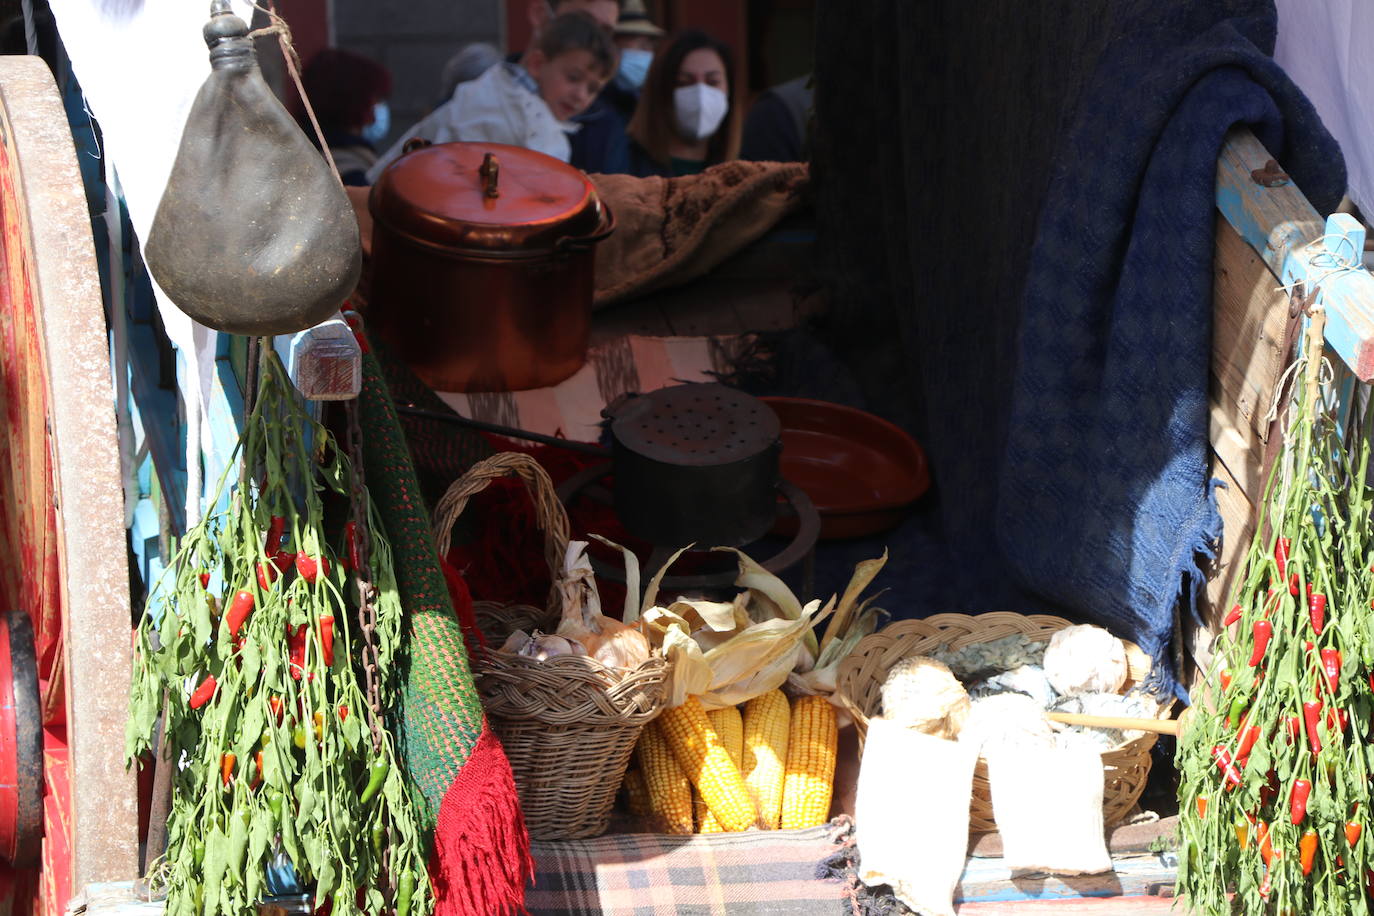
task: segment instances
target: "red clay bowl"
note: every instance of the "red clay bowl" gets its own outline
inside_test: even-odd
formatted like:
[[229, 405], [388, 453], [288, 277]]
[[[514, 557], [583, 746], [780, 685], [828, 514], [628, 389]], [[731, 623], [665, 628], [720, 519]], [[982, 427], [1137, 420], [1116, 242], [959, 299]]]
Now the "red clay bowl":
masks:
[[[782, 424], [781, 475], [808, 495], [821, 516], [821, 539], [843, 539], [877, 534], [895, 526], [903, 519], [909, 506], [929, 488], [930, 480], [925, 454], [916, 441], [897, 426], [867, 412], [828, 402], [799, 398], [767, 397], [761, 399], [774, 410]], [[796, 517], [781, 512], [773, 533], [790, 537], [796, 530]]]

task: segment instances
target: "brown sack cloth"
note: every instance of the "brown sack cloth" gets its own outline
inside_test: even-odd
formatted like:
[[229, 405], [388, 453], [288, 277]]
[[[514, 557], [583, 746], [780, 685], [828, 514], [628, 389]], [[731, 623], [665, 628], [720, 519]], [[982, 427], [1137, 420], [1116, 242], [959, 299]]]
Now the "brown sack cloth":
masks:
[[767, 232], [783, 218], [802, 205], [810, 171], [805, 163], [775, 163], [732, 161], [713, 166], [700, 174], [675, 178], [638, 178], [626, 175], [589, 175], [603, 201], [615, 216], [617, 229], [596, 251], [595, 308], [600, 308], [658, 289], [680, 284], [702, 275]]

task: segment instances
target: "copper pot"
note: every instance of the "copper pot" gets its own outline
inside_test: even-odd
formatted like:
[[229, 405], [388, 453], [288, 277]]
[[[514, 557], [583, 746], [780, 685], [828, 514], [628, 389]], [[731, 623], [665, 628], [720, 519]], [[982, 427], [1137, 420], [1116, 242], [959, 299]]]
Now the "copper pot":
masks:
[[525, 390], [553, 385], [573, 375], [585, 362], [593, 294], [595, 244], [610, 235], [615, 222], [584, 173], [552, 157], [519, 147], [481, 143], [425, 144], [421, 142], [385, 169], [369, 195], [369, 209], [374, 220], [369, 318], [372, 327], [431, 389], [468, 392]]

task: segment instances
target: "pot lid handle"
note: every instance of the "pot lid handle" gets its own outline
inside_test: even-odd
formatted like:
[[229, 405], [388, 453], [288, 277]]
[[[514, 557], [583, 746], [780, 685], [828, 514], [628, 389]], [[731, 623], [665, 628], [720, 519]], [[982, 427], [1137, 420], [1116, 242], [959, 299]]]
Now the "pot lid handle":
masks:
[[484, 156], [483, 161], [478, 171], [482, 182], [484, 197], [489, 198], [496, 198], [500, 196], [498, 185], [500, 165], [495, 155], [488, 151]]

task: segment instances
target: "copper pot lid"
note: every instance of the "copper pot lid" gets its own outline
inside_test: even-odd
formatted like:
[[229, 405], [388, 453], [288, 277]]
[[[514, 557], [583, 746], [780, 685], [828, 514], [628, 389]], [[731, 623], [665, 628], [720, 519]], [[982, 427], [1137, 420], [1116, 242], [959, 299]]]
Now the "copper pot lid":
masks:
[[369, 208], [375, 221], [417, 243], [441, 249], [493, 255], [528, 255], [548, 253], [568, 240], [585, 239], [602, 231], [610, 220], [591, 183], [581, 171], [553, 157], [516, 146], [489, 143], [459, 142], [421, 146], [401, 156], [385, 169], [370, 193]]
[[773, 410], [757, 398], [718, 383], [699, 383], [672, 386], [612, 404], [602, 413], [612, 419], [612, 430], [616, 443], [645, 458], [679, 467], [703, 467], [724, 465], [757, 457], [775, 445], [781, 437], [781, 423]]

